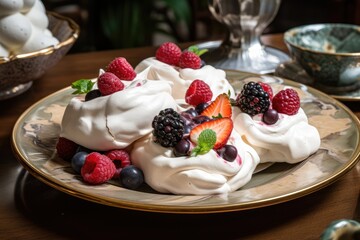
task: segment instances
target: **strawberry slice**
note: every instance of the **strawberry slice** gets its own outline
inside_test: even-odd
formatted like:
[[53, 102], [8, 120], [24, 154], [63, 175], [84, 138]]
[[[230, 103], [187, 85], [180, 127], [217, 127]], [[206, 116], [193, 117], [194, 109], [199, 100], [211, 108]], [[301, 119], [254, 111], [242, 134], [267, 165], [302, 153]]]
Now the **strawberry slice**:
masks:
[[216, 135], [216, 141], [213, 147], [213, 149], [218, 149], [224, 146], [227, 142], [229, 138], [233, 128], [233, 123], [231, 119], [229, 118], [218, 118], [220, 119], [216, 119], [205, 122], [197, 126], [191, 130], [190, 135], [190, 139], [194, 144], [198, 144], [199, 135], [204, 131], [204, 130], [209, 129], [214, 131]]
[[232, 114], [232, 109], [230, 100], [228, 95], [224, 93], [219, 95], [218, 95], [216, 99], [200, 114], [202, 115], [210, 117], [208, 118], [220, 117], [224, 117], [231, 118]]

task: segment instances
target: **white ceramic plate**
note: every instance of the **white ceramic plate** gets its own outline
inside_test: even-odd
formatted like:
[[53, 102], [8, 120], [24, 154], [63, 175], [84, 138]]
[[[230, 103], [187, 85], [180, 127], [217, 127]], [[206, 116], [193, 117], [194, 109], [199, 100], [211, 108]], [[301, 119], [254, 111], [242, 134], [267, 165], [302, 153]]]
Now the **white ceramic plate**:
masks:
[[359, 137], [360, 129], [360, 123], [356, 116], [342, 104], [336, 100], [314, 89], [293, 82], [270, 76], [257, 76], [235, 71], [227, 71], [228, 78], [238, 92], [246, 81], [253, 80], [257, 81], [261, 80], [269, 83], [274, 87], [292, 86], [301, 92], [302, 107], [308, 115], [310, 123], [318, 128], [322, 139], [321, 148], [313, 155], [301, 163], [293, 165], [282, 163], [276, 163], [255, 174], [249, 183], [235, 192], [225, 195], [185, 196], [158, 193], [146, 186], [137, 191], [125, 189], [115, 182], [111, 182], [97, 186], [91, 186], [84, 183], [79, 175], [74, 174], [69, 163], [57, 157], [55, 153], [55, 146], [60, 130], [60, 122], [65, 108], [72, 97], [70, 88], [63, 89], [37, 102], [21, 115], [13, 129], [12, 142], [14, 151], [19, 160], [29, 172], [42, 181], [55, 188], [77, 197], [102, 204], [123, 208], [157, 212], [186, 213], [204, 213], [236, 211], [267, 206], [295, 199], [316, 191], [332, 183], [341, 177], [356, 164], [360, 151]]

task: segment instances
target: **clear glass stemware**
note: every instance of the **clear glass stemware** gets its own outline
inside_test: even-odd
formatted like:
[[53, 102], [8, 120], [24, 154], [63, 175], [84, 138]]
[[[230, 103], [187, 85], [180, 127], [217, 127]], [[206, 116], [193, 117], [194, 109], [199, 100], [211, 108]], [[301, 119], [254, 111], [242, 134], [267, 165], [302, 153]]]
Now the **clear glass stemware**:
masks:
[[209, 64], [219, 68], [228, 69], [233, 69], [258, 73], [267, 73], [274, 72], [277, 66], [281, 63], [290, 59], [288, 55], [277, 49], [265, 46], [261, 42], [260, 37], [264, 30], [273, 20], [277, 13], [282, 0], [208, 0], [208, 6], [210, 11], [217, 21], [225, 25], [228, 29], [228, 34], [225, 40], [220, 43], [216, 46], [204, 44], [202, 48], [210, 47], [209, 52], [204, 55], [204, 60]]

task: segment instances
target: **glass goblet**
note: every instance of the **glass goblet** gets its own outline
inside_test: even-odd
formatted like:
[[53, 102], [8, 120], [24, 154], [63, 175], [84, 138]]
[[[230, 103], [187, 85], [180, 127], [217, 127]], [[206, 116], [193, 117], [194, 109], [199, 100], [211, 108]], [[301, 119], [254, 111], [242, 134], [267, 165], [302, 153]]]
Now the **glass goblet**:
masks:
[[225, 40], [216, 44], [216, 42], [210, 42], [198, 45], [201, 48], [208, 48], [210, 51], [203, 55], [203, 58], [207, 64], [212, 65], [218, 68], [239, 70], [264, 74], [274, 72], [277, 66], [281, 63], [290, 60], [289, 56], [280, 50], [266, 46], [261, 43], [260, 37], [264, 30], [272, 21], [276, 15], [281, 4], [281, 0], [208, 0], [208, 6], [210, 11], [217, 21], [226, 26], [228, 30], [228, 34]]

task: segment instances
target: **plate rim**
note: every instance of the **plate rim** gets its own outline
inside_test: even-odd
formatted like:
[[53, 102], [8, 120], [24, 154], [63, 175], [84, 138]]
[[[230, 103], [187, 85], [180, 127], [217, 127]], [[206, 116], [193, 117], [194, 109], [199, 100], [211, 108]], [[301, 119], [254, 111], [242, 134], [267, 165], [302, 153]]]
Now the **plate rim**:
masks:
[[[327, 94], [316, 88], [310, 85], [307, 85], [303, 83], [301, 83], [286, 77], [276, 75], [272, 75], [272, 77], [279, 78], [296, 84], [303, 85], [310, 89], [314, 90], [317, 92], [323, 93], [328, 96], [332, 97], [333, 99], [337, 100], [341, 103], [340, 101], [349, 102], [356, 102], [360, 101], [360, 95], [355, 97], [344, 95], [331, 94]], [[227, 69], [223, 71], [238, 72], [245, 74], [247, 74], [255, 76], [269, 76], [269, 74], [262, 74], [249, 72], [236, 70], [237, 69]]]
[[[360, 159], [360, 144], [357, 145], [349, 159], [344, 165], [330, 176], [322, 180], [304, 188], [284, 194], [278, 196], [238, 203], [231, 203], [222, 205], [186, 206], [171, 205], [148, 203], [143, 203], [120, 199], [113, 200], [113, 198], [104, 196], [96, 196], [96, 194], [89, 194], [84, 191], [70, 187], [54, 178], [52, 176], [41, 171], [31, 164], [31, 162], [23, 156], [16, 141], [16, 136], [19, 130], [21, 130], [21, 125], [25, 117], [32, 111], [36, 110], [42, 103], [71, 89], [71, 87], [66, 87], [44, 97], [33, 104], [24, 111], [19, 117], [14, 125], [11, 136], [11, 146], [14, 154], [17, 159], [26, 170], [39, 180], [48, 185], [56, 189], [66, 193], [74, 197], [78, 197], [86, 200], [105, 205], [127, 209], [141, 211], [165, 213], [191, 214], [218, 213], [239, 211], [269, 206], [286, 202], [303, 197], [319, 190], [333, 183], [352, 169]], [[282, 79], [284, 84], [300, 88], [304, 86], [313, 94], [320, 95], [332, 101], [349, 115], [357, 130], [358, 140], [360, 142], [360, 119], [345, 105], [331, 96], [311, 87], [297, 82], [280, 77], [274, 76], [270, 77]], [[260, 74], [246, 73], [253, 76], [270, 76]], [[245, 73], [235, 70], [224, 70], [230, 72]]]

